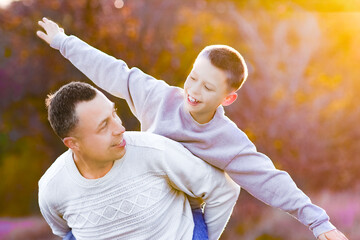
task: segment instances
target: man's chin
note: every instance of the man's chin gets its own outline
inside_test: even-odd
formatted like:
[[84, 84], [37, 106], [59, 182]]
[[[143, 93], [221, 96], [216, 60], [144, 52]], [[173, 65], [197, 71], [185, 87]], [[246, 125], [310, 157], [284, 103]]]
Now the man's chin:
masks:
[[111, 149], [112, 155], [115, 160], [117, 160], [121, 158], [125, 155], [126, 151], [126, 146], [121, 147], [117, 146], [112, 146]]
[[116, 159], [114, 160], [119, 160], [120, 159], [125, 155], [126, 151], [125, 150], [123, 151], [120, 153], [119, 153], [116, 155]]

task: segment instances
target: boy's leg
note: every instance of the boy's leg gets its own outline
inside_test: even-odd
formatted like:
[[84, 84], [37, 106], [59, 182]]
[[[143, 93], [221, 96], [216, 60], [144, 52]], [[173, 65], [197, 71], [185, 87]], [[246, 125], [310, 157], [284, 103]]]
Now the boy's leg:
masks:
[[69, 231], [65, 237], [64, 236], [63, 240], [75, 240], [77, 239], [73, 236], [72, 231]]
[[195, 226], [194, 227], [193, 237], [192, 240], [208, 240], [208, 235], [207, 226], [204, 219], [204, 216], [201, 209], [199, 207], [198, 209], [194, 209], [192, 210], [194, 221]]

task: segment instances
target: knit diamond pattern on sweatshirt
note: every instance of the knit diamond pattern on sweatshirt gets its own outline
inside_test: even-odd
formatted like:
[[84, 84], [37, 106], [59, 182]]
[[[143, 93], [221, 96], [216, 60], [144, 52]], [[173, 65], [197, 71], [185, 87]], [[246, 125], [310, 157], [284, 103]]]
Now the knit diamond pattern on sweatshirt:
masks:
[[68, 201], [66, 205], [61, 207], [60, 211], [64, 213], [64, 219], [66, 219], [69, 225], [73, 230], [85, 233], [95, 231], [98, 233], [105, 231], [111, 225], [115, 227], [120, 222], [124, 225], [129, 225], [137, 223], [141, 220], [147, 219], [151, 217], [158, 205], [167, 200], [167, 197], [171, 197], [171, 189], [168, 184], [167, 179], [163, 173], [155, 172], [151, 172], [130, 179], [122, 180], [120, 186], [115, 187], [111, 184], [101, 189], [101, 191], [95, 192], [91, 188], [85, 192], [83, 197]]

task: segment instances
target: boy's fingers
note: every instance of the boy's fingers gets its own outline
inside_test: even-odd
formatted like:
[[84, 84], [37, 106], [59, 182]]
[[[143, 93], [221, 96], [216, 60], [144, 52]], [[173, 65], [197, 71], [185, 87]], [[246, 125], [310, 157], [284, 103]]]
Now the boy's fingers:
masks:
[[43, 27], [47, 25], [48, 26], [50, 26], [50, 24], [54, 24], [56, 23], [52, 21], [44, 17], [43, 19], [42, 17], [42, 21], [39, 21], [39, 25], [41, 25]]
[[38, 23], [41, 27], [45, 28], [45, 23], [42, 21], [38, 21]]
[[46, 38], [45, 32], [44, 34], [42, 31], [37, 31], [36, 33], [38, 37], [42, 38], [42, 39]]
[[[341, 232], [335, 229], [335, 230], [330, 231], [320, 235], [319, 238], [318, 239], [320, 240], [324, 239], [325, 240], [348, 240], [345, 235]], [[320, 238], [321, 236], [325, 236], [322, 238]]]
[[40, 31], [37, 31], [36, 33], [38, 37], [42, 39], [47, 42], [48, 42], [47, 37], [47, 36], [44, 32]]
[[45, 24], [47, 24], [55, 26], [56, 25], [57, 27], [57, 23], [56, 23], [53, 21], [44, 17], [43, 20]]
[[321, 234], [318, 238], [318, 240], [327, 240], [327, 239], [325, 235], [326, 234]]

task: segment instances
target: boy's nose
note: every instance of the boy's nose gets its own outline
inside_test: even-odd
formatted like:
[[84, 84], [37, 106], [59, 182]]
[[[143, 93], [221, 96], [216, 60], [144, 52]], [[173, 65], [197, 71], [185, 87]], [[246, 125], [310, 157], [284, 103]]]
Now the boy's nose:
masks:
[[199, 83], [194, 83], [194, 84], [191, 89], [192, 90], [191, 92], [195, 95], [194, 97], [198, 96], [201, 90], [201, 84]]

